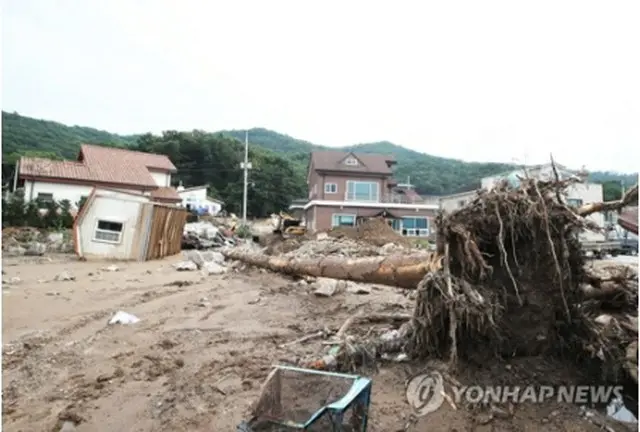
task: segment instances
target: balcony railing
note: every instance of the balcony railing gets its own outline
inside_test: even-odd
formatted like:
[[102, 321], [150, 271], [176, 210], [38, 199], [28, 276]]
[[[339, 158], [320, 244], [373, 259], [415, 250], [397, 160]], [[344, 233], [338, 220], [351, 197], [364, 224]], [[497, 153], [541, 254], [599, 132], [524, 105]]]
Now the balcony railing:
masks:
[[438, 205], [439, 201], [437, 197], [429, 197], [411, 198], [401, 194], [384, 194], [380, 195], [372, 194], [356, 194], [347, 192], [344, 196], [344, 201], [370, 203], [384, 203], [407, 204], [427, 204]]

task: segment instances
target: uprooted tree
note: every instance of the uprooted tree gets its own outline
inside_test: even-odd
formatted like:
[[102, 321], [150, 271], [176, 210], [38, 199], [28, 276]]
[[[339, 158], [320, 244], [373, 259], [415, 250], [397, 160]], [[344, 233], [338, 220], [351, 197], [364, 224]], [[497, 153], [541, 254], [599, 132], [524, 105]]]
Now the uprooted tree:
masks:
[[480, 193], [472, 203], [449, 215], [440, 214], [437, 218], [438, 253], [430, 256], [386, 257], [348, 260], [335, 258], [313, 259], [287, 259], [234, 250], [224, 252], [228, 257], [289, 274], [320, 276], [401, 286], [418, 289], [413, 318], [401, 328], [402, 344], [394, 344], [416, 359], [434, 356], [448, 358], [453, 366], [459, 358], [482, 362], [488, 360], [487, 355], [512, 356], [557, 356], [571, 359], [598, 382], [626, 383], [631, 389], [628, 394], [637, 394], [638, 298], [637, 273], [628, 268], [614, 272], [605, 279], [586, 270], [578, 234], [586, 229], [597, 229], [587, 216], [597, 211], [616, 210], [637, 201], [637, 185], [618, 202], [588, 204], [575, 210], [562, 202], [563, 191], [577, 179], [543, 182], [524, 178], [519, 187], [511, 187], [505, 183], [490, 191]]

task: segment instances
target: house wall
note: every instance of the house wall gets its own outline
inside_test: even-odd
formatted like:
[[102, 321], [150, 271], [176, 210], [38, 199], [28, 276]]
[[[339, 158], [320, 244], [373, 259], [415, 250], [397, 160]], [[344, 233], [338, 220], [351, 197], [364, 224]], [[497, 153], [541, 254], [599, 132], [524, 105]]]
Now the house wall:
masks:
[[25, 180], [24, 187], [24, 191], [25, 201], [35, 200], [39, 193], [51, 193], [55, 201], [69, 200], [74, 208], [82, 197], [88, 197], [93, 189], [93, 186], [89, 185], [82, 185], [55, 183], [45, 182], [39, 181]]
[[[95, 194], [94, 201], [86, 208], [78, 229], [82, 256], [121, 259], [134, 259], [135, 243], [138, 228], [138, 223], [143, 204], [149, 201], [147, 197], [137, 196], [106, 190], [101, 190]], [[116, 244], [102, 242], [94, 239], [94, 233], [99, 220], [124, 223], [120, 243]]]
[[[581, 200], [581, 204], [585, 204], [595, 202], [601, 202], [603, 199], [603, 189], [601, 184], [587, 183], [582, 184], [575, 184], [566, 189], [566, 200]], [[602, 241], [606, 240], [606, 233], [597, 233], [586, 231], [580, 235], [581, 240], [586, 241]], [[587, 219], [595, 223], [600, 227], [604, 228], [605, 224], [605, 215], [602, 213], [595, 213], [587, 217]]]
[[[516, 170], [515, 173], [519, 176], [524, 177], [527, 175], [545, 181], [553, 179], [555, 175], [553, 171], [553, 167], [549, 165], [528, 169], [525, 174], [525, 170]], [[511, 172], [501, 175], [497, 175], [483, 178], [481, 181], [481, 187], [485, 189], [490, 189], [496, 185], [499, 181], [507, 175], [511, 174]], [[566, 170], [557, 168], [557, 171], [560, 178], [565, 178], [573, 174]]]
[[439, 201], [440, 209], [446, 212], [452, 212], [464, 206], [473, 200], [476, 197], [477, 193], [476, 190], [472, 191], [441, 197]]
[[[367, 208], [346, 206], [344, 207], [318, 206], [314, 206], [306, 210], [307, 228], [312, 231], [324, 231], [332, 228], [332, 217], [334, 214], [345, 215], [353, 215], [356, 217], [370, 217], [379, 214], [384, 208]], [[428, 227], [431, 233], [434, 230], [433, 221], [436, 215], [437, 210], [413, 209], [390, 209], [388, 211], [399, 217], [407, 216], [426, 217], [429, 219]]]
[[171, 186], [171, 174], [166, 172], [157, 171], [153, 171], [149, 170], [149, 172], [154, 180], [158, 186], [163, 187], [167, 187]]
[[[357, 181], [374, 182], [378, 183], [380, 198], [389, 192], [387, 187], [390, 176], [378, 175], [353, 174], [347, 175], [342, 175], [318, 173], [314, 171], [310, 176], [309, 191], [309, 200], [317, 200], [344, 201], [347, 193], [347, 181]], [[337, 184], [337, 189], [336, 193], [329, 193], [325, 192], [325, 185], [329, 183]]]
[[184, 208], [188, 204], [199, 206], [205, 206], [208, 208], [211, 215], [215, 215], [219, 213], [222, 207], [222, 204], [211, 200], [207, 197], [207, 191], [206, 186], [202, 188], [194, 189], [190, 189], [178, 192], [179, 196], [183, 199], [181, 204]]

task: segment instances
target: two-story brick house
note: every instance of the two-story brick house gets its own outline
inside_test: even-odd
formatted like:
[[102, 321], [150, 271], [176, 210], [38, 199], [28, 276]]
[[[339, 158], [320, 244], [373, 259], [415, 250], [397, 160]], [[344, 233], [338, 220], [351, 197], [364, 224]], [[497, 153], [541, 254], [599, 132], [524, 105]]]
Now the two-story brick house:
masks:
[[363, 219], [376, 216], [384, 216], [395, 230], [403, 235], [425, 237], [430, 234], [432, 220], [438, 209], [438, 202], [428, 203], [415, 193], [399, 193], [396, 181], [392, 179], [392, 167], [396, 162], [393, 157], [373, 154], [332, 151], [318, 151], [311, 154], [308, 170], [307, 184], [309, 189], [308, 196], [309, 201], [303, 207], [307, 228], [311, 231], [325, 230], [338, 226], [354, 226]]

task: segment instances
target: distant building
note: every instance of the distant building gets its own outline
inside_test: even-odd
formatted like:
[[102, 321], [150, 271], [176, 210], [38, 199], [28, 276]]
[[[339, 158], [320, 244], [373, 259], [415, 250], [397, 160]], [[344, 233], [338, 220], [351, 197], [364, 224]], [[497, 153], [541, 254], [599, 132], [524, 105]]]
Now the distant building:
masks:
[[[527, 167], [526, 172], [522, 169], [510, 171], [483, 178], [481, 182], [481, 189], [490, 190], [503, 180], [515, 181], [518, 176], [523, 177], [528, 176], [542, 181], [553, 180], [555, 175], [551, 163]], [[578, 207], [586, 203], [603, 201], [603, 189], [601, 184], [589, 183], [578, 183], [567, 187], [565, 201], [569, 205]], [[440, 197], [440, 208], [446, 212], [450, 212], [465, 206], [477, 196], [477, 190]], [[561, 165], [555, 165], [560, 179], [569, 178], [573, 176], [582, 176], [583, 173], [574, 172]], [[605, 240], [605, 234], [590, 232], [582, 233], [581, 238], [585, 241], [600, 241]], [[600, 227], [605, 228], [605, 216], [601, 213], [595, 213], [587, 217]]]
[[171, 204], [178, 204], [182, 200], [175, 189], [171, 186], [171, 176], [178, 170], [167, 156], [133, 151], [126, 149], [82, 144], [76, 161], [60, 161], [41, 158], [23, 157], [19, 159], [13, 189], [22, 188], [26, 202], [38, 199], [41, 202], [69, 200], [73, 207], [88, 197], [94, 187], [112, 188], [142, 194], [149, 197], [156, 202]]
[[198, 211], [209, 214], [213, 216], [217, 215], [221, 210], [224, 202], [208, 196], [207, 193], [207, 185], [185, 188], [181, 185], [176, 188], [178, 194], [181, 199], [181, 206], [186, 208], [190, 211]]
[[355, 226], [359, 221], [376, 216], [384, 217], [392, 228], [402, 235], [416, 237], [427, 237], [432, 229], [432, 220], [438, 208], [437, 200], [426, 201], [406, 185], [399, 185], [392, 177], [392, 166], [396, 163], [393, 157], [371, 154], [335, 151], [318, 151], [311, 154], [308, 170], [307, 182], [308, 186], [308, 200], [305, 204], [293, 203], [291, 209], [302, 206], [307, 227], [311, 231], [324, 230], [339, 226]]

